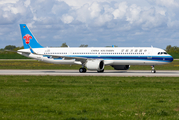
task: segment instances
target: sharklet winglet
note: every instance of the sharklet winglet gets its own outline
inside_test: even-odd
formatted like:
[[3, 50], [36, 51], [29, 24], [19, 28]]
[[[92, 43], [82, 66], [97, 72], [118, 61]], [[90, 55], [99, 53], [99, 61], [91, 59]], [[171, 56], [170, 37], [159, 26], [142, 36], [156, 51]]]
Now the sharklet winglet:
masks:
[[29, 44], [28, 43], [29, 48], [31, 52], [31, 53], [36, 54], [33, 50]]

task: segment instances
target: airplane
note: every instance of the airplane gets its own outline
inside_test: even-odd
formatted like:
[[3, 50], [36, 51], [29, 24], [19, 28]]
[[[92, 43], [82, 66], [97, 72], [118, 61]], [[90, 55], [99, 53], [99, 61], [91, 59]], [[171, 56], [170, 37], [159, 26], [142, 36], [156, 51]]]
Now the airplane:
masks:
[[17, 51], [18, 54], [44, 62], [56, 64], [68, 64], [72, 65], [75, 64], [82, 65], [82, 66], [79, 70], [80, 73], [84, 73], [88, 70], [91, 70], [99, 72], [104, 72], [104, 67], [108, 65], [112, 66], [115, 70], [128, 70], [130, 67], [130, 65], [150, 65], [152, 68], [151, 72], [156, 74], [156, 71], [154, 67], [156, 65], [161, 65], [169, 63], [173, 61], [173, 57], [168, 54], [165, 50], [159, 48], [149, 47], [95, 47], [55, 47], [57, 48], [49, 47], [45, 47], [41, 46], [29, 29], [26, 24], [20, 24], [21, 33], [23, 42], [24, 48]]

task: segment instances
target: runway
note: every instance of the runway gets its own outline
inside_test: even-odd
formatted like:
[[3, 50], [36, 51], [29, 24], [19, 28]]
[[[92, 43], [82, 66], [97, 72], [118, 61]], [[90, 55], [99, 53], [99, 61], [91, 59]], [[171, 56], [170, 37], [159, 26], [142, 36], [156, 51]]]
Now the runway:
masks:
[[98, 73], [95, 71], [88, 71], [85, 73], [79, 73], [79, 71], [77, 70], [0, 70], [0, 75], [28, 75], [43, 76], [47, 75], [52, 76], [127, 76], [137, 76], [142, 77], [140, 76], [151, 77], [179, 77], [179, 71], [177, 70], [157, 70], [157, 72], [155, 73], [151, 73], [150, 70], [133, 70], [123, 71], [109, 70], [105, 70], [104, 73]]

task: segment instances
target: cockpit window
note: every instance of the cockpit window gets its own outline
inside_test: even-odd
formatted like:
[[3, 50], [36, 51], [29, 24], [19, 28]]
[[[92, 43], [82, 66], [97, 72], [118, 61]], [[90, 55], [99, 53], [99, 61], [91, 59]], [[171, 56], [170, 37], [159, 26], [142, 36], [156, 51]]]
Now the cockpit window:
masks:
[[167, 54], [167, 52], [158, 52], [158, 55]]

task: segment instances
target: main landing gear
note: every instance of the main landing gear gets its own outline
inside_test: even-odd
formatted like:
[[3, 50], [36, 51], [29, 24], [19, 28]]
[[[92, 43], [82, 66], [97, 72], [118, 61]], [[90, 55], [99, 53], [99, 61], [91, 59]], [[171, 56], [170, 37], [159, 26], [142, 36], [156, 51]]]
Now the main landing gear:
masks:
[[83, 67], [79, 69], [79, 72], [82, 73], [86, 73], [86, 68], [83, 68]]
[[155, 71], [154, 65], [150, 67], [152, 67], [151, 73], [156, 73], [156, 69]]
[[[79, 72], [82, 73], [86, 73], [87, 69], [86, 71], [86, 68], [83, 68], [83, 67], [79, 69]], [[104, 72], [104, 68], [103, 70], [97, 71], [99, 73], [103, 73]]]

